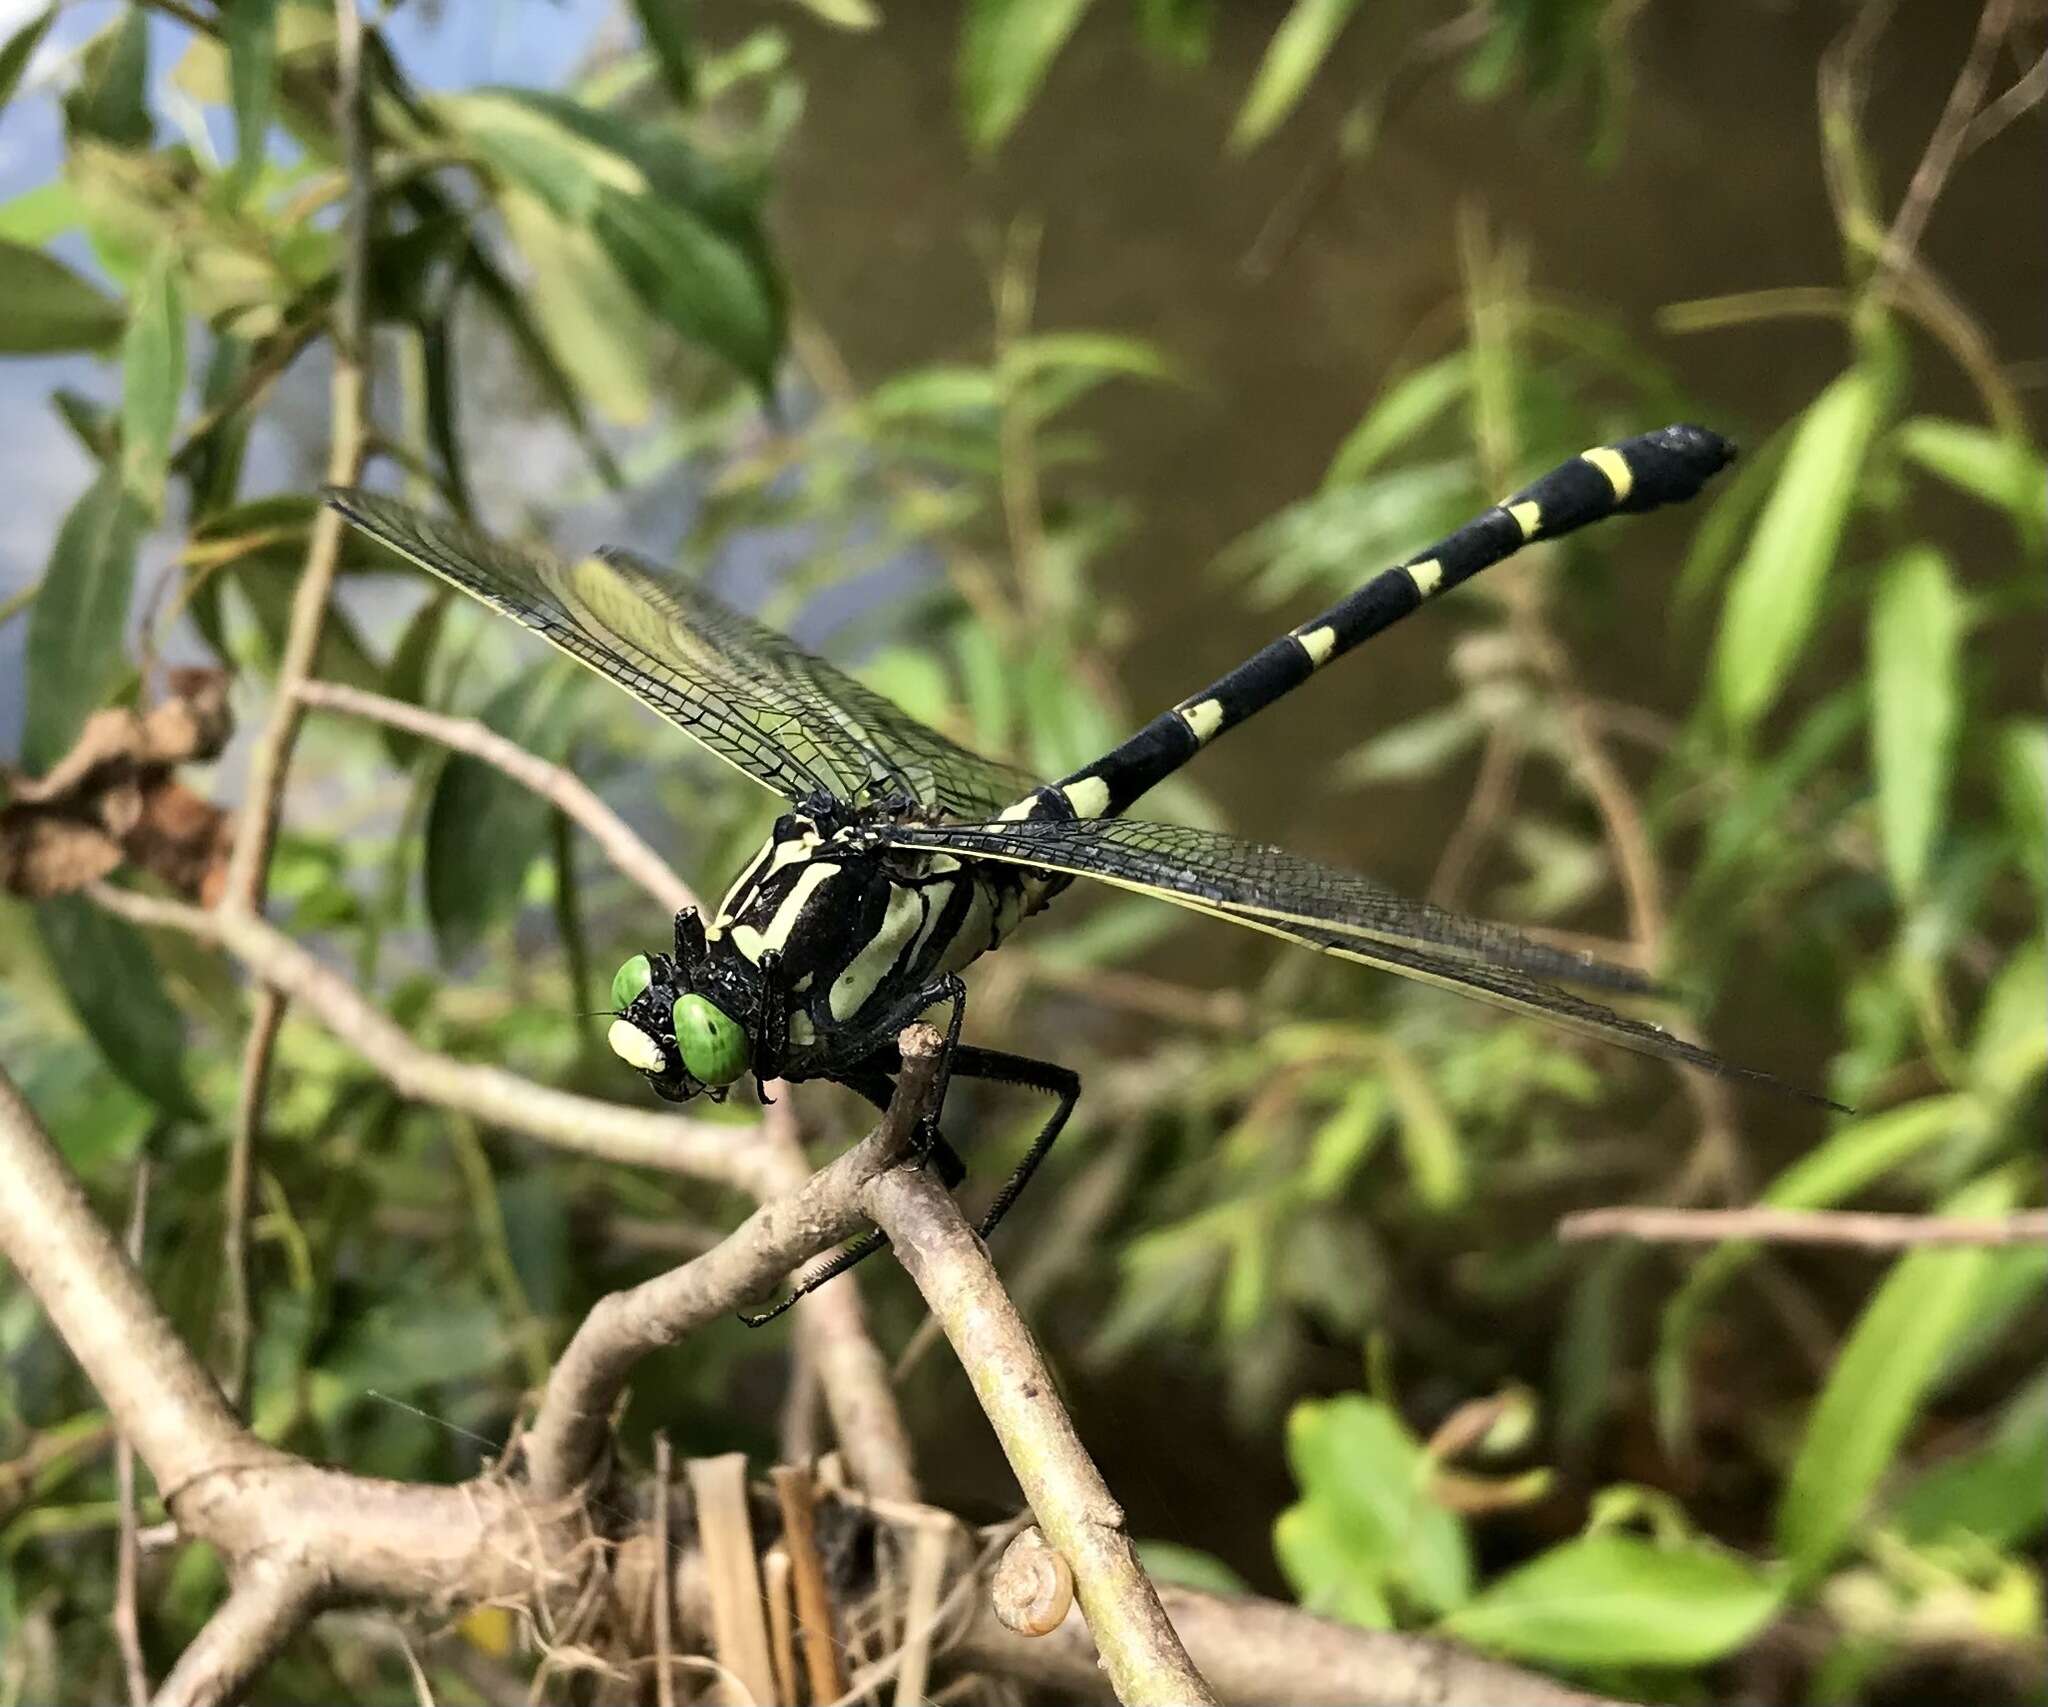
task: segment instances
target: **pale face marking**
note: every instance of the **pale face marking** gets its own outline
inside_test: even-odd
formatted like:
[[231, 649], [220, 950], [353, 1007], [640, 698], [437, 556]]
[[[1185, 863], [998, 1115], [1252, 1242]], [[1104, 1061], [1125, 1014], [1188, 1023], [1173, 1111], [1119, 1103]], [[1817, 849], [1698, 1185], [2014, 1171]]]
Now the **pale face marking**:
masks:
[[613, 1021], [607, 1032], [607, 1043], [613, 1053], [631, 1067], [644, 1072], [662, 1072], [666, 1066], [664, 1053], [658, 1042], [644, 1030], [621, 1017]]
[[915, 887], [892, 884], [884, 915], [876, 931], [834, 981], [828, 995], [828, 1010], [834, 1019], [844, 1021], [856, 1013], [897, 962], [903, 948], [924, 921], [924, 898]]
[[1601, 446], [1582, 452], [1582, 459], [1596, 468], [1606, 477], [1613, 490], [1615, 503], [1625, 502], [1633, 487], [1633, 472], [1625, 457], [1611, 447]]
[[1193, 705], [1177, 708], [1177, 713], [1194, 736], [1198, 744], [1206, 744], [1223, 724], [1225, 713], [1222, 703], [1214, 698], [1202, 700]]
[[1312, 665], [1319, 668], [1329, 659], [1335, 648], [1337, 636], [1333, 627], [1326, 625], [1296, 633], [1293, 637], [1307, 655]]
[[743, 924], [732, 927], [733, 944], [745, 958], [758, 964], [766, 952], [783, 950], [805, 906], [818, 887], [840, 871], [838, 863], [814, 861], [807, 865], [782, 902], [765, 930]]
[[1404, 566], [1422, 598], [1430, 597], [1442, 583], [1443, 569], [1439, 560], [1432, 558], [1423, 560]]
[[1100, 778], [1091, 776], [1063, 786], [1061, 791], [1080, 820], [1092, 820], [1102, 817], [1110, 804], [1110, 791], [1108, 783]]
[[1525, 540], [1533, 539], [1541, 528], [1541, 506], [1532, 499], [1508, 506], [1508, 513], [1517, 524]]

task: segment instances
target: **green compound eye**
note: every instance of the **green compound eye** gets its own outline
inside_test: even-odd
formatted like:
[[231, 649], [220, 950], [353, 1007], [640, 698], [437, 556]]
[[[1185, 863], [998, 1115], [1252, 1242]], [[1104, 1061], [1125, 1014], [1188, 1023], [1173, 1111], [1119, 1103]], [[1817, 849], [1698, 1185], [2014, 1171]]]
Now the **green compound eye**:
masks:
[[611, 989], [614, 1010], [624, 1010], [650, 986], [652, 974], [649, 958], [644, 954], [637, 954], [623, 963], [614, 975]]
[[677, 999], [673, 1011], [673, 1032], [687, 1072], [707, 1087], [720, 1087], [732, 1083], [747, 1069], [750, 1059], [749, 1039], [741, 1026], [703, 996], [692, 993]]

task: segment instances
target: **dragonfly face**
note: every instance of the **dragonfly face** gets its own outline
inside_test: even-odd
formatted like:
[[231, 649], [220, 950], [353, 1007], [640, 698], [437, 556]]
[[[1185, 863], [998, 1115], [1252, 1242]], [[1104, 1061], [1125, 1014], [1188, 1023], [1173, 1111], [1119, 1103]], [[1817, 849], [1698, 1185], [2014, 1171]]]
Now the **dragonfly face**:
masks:
[[614, 1018], [606, 1036], [609, 1047], [628, 1065], [641, 1072], [664, 1099], [681, 1102], [705, 1093], [721, 1101], [729, 1087], [753, 1065], [754, 1041], [746, 1023], [734, 1011], [750, 1008], [743, 980], [721, 978], [702, 950], [692, 955], [690, 933], [679, 926], [677, 956], [635, 954], [616, 971], [612, 987]]

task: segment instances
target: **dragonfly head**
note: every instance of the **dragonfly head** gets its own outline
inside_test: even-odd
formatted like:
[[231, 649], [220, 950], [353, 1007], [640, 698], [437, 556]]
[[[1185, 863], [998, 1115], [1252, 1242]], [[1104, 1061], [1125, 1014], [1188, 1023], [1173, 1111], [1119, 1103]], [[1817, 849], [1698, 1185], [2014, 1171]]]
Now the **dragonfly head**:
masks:
[[611, 1051], [648, 1078], [656, 1092], [670, 1101], [686, 1101], [703, 1091], [717, 1100], [751, 1065], [751, 1042], [747, 1029], [710, 995], [692, 987], [686, 969], [669, 956], [634, 955], [619, 967], [611, 984], [615, 1016], [606, 1036]]

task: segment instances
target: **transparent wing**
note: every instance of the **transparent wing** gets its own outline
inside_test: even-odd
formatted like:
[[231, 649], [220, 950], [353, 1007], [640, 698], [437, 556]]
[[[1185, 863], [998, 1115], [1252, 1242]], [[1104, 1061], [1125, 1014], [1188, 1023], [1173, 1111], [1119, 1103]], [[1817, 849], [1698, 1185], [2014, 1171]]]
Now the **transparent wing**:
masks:
[[1442, 987], [1636, 1051], [1727, 1075], [1791, 1089], [1771, 1075], [1737, 1066], [1654, 1025], [1625, 1016], [1550, 982], [1563, 978], [1629, 993], [1648, 993], [1654, 986], [1633, 970], [1548, 947], [1511, 930], [1402, 898], [1359, 876], [1336, 870], [1274, 846], [1190, 828], [1128, 820], [1004, 822], [891, 831], [895, 844], [1029, 866], [1097, 879], [1331, 954]]
[[[969, 752], [829, 662], [806, 651], [785, 636], [750, 619], [685, 583], [678, 590], [690, 598], [692, 629], [739, 669], [781, 679], [784, 689], [812, 715], [833, 722], [885, 767], [890, 782], [917, 800], [959, 819], [987, 817], [1029, 793], [1039, 780], [1028, 773]], [[609, 549], [602, 556], [658, 586], [674, 585], [672, 578], [631, 552]]]
[[1029, 789], [1029, 781], [971, 756], [838, 671], [736, 612], [710, 592], [621, 553], [569, 562], [518, 547], [361, 489], [329, 489], [328, 499], [348, 519], [393, 550], [528, 626], [596, 672], [618, 683], [743, 773], [794, 802], [820, 790], [851, 803], [898, 791], [959, 816], [985, 816]]

